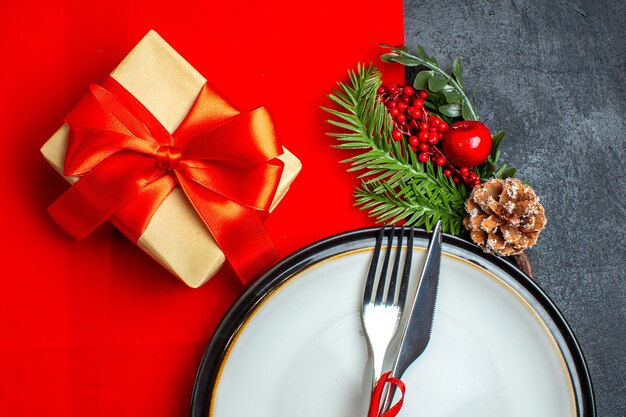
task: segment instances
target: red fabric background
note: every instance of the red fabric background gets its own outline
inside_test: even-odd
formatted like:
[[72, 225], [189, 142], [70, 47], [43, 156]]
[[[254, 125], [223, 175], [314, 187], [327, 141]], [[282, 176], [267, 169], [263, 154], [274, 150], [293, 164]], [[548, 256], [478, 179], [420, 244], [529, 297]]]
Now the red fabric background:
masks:
[[89, 83], [107, 75], [151, 27], [156, 30], [224, 94], [243, 110], [264, 104], [270, 109], [284, 144], [302, 160], [304, 167], [285, 199], [265, 223], [283, 257], [305, 245], [336, 233], [373, 224], [365, 214], [352, 207], [352, 189], [357, 180], [337, 162], [348, 155], [332, 148], [321, 106], [330, 104], [324, 95], [359, 62], [373, 62], [382, 66], [387, 81], [402, 81], [403, 69], [380, 65], [378, 42], [403, 43], [403, 13], [401, 0], [318, 0], [311, 3], [281, 0], [255, 1], [148, 1], [112, 0], [105, 2], [78, 0], [53, 1], [5, 0], [0, 5], [0, 49], [4, 56], [0, 71], [0, 123], [2, 132], [0, 157], [2, 234], [0, 308], [0, 414], [4, 416], [186, 416], [196, 369], [209, 338], [228, 308], [243, 290], [225, 267], [202, 289], [188, 289], [110, 226], [105, 226], [80, 243], [65, 235], [46, 213], [46, 207], [69, 186], [42, 158], [38, 149], [62, 123], [62, 118]]

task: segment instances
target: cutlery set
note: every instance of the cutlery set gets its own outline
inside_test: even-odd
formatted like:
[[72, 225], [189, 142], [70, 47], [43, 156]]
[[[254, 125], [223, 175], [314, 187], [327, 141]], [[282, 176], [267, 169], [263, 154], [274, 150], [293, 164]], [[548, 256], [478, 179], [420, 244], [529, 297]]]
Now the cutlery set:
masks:
[[[376, 241], [372, 258], [365, 282], [363, 297], [362, 322], [372, 361], [371, 373], [373, 388], [373, 393], [370, 408], [370, 416], [381, 416], [392, 407], [392, 400], [397, 386], [404, 392], [404, 385], [400, 379], [409, 366], [424, 352], [430, 339], [436, 303], [441, 263], [442, 241], [442, 230], [440, 220], [435, 226], [429, 242], [425, 262], [414, 292], [408, 295], [413, 251], [414, 229], [409, 227], [401, 274], [399, 270], [403, 252], [403, 240], [406, 228], [382, 227]], [[396, 248], [392, 268], [389, 270], [394, 243]], [[393, 407], [396, 415], [401, 405], [401, 398]], [[381, 254], [386, 237], [386, 250]], [[379, 260], [384, 256], [380, 265]]]

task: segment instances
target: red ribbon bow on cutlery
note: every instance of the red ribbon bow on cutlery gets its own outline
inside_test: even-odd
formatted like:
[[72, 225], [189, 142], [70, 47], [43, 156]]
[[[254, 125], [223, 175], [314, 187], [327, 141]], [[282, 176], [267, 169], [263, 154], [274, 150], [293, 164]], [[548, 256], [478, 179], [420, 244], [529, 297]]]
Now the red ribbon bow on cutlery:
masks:
[[[402, 407], [406, 387], [403, 381], [398, 378], [392, 377], [390, 371], [383, 374], [378, 381], [372, 393], [370, 404], [370, 408], [368, 413], [368, 417], [395, 417], [400, 411]], [[382, 403], [387, 399], [383, 397], [383, 392], [386, 384], [393, 385], [401, 391], [401, 398], [392, 406], [387, 410], [382, 410]]]

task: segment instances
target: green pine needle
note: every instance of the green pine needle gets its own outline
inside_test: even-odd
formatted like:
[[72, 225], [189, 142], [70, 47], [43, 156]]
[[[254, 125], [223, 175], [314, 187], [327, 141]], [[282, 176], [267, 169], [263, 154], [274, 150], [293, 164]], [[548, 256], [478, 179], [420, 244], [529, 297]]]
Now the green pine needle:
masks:
[[339, 141], [337, 148], [364, 151], [343, 161], [350, 164], [348, 171], [359, 171], [362, 183], [355, 193], [356, 205], [365, 210], [379, 222], [394, 223], [403, 220], [409, 225], [422, 226], [430, 231], [438, 220], [442, 221], [444, 231], [458, 235], [462, 229], [462, 220], [465, 214], [464, 204], [468, 195], [467, 189], [462, 185], [455, 183], [443, 175], [441, 167], [434, 166], [430, 161], [425, 164], [420, 164], [407, 142], [392, 140], [393, 122], [386, 108], [378, 99], [377, 90], [382, 84], [380, 71], [376, 67], [359, 64], [357, 71], [348, 71], [349, 83], [338, 83], [339, 88], [328, 96], [340, 109], [322, 108], [334, 117], [327, 122], [342, 131], [328, 134]]

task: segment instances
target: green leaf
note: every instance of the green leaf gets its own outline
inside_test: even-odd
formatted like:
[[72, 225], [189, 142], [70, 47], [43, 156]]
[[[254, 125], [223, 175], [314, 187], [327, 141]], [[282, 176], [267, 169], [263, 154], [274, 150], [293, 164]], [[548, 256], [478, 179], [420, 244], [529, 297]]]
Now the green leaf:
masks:
[[428, 87], [428, 82], [430, 78], [434, 76], [434, 71], [426, 70], [419, 72], [416, 76], [413, 84], [414, 88], [418, 90], [426, 90]]
[[419, 57], [426, 60], [429, 60], [429, 58], [425, 50], [421, 45], [417, 45], [416, 47], [416, 51]]
[[439, 106], [432, 102], [433, 101], [427, 100], [424, 103], [426, 107], [432, 110], [437, 111]]
[[458, 91], [452, 85], [448, 84], [441, 90], [445, 93], [446, 92], [453, 92], [453, 91], [458, 93]]
[[460, 103], [462, 99], [462, 96], [455, 90], [453, 88], [449, 89], [446, 87], [450, 87], [451, 86], [446, 86], [443, 91], [443, 92], [448, 103]]
[[498, 168], [493, 174], [494, 177], [497, 178], [502, 178], [502, 176], [507, 169], [507, 165], [505, 164], [504, 164]]
[[490, 158], [495, 161], [496, 161], [499, 156], [499, 149], [500, 145], [506, 134], [504, 131], [499, 131], [493, 135], [492, 136], [492, 148], [490, 154]]
[[481, 176], [482, 179], [486, 179], [490, 176], [492, 175], [495, 170], [496, 167], [494, 163], [490, 162], [486, 162]]
[[492, 150], [493, 148], [497, 149], [504, 138], [506, 134], [504, 131], [498, 131], [498, 132], [492, 135]]
[[416, 66], [423, 65], [421, 61], [415, 58], [404, 56], [399, 55], [395, 53], [388, 53], [381, 56], [381, 60], [385, 62], [394, 62], [399, 63], [406, 66]]
[[461, 86], [463, 85], [462, 78], [462, 72], [461, 61], [459, 57], [458, 57], [453, 60], [452, 67], [452, 72], [454, 76], [457, 81]]
[[388, 53], [381, 55], [381, 60], [385, 62], [394, 62], [394, 58], [398, 56], [396, 53]]
[[457, 103], [451, 103], [453, 104], [448, 104], [440, 106], [438, 109], [441, 113], [449, 117], [454, 118], [459, 117], [461, 114], [461, 105]]
[[462, 118], [465, 120], [474, 120], [474, 118], [472, 116], [470, 108], [467, 102], [464, 101], [462, 105], [462, 111], [461, 109]]
[[428, 81], [428, 86], [430, 91], [437, 92], [442, 91], [445, 86], [448, 82], [448, 80], [442, 77], [438, 76], [432, 76]]
[[514, 167], [510, 167], [507, 169], [502, 173], [500, 178], [505, 179], [505, 178], [509, 178], [514, 176], [516, 172], [516, 168]]

